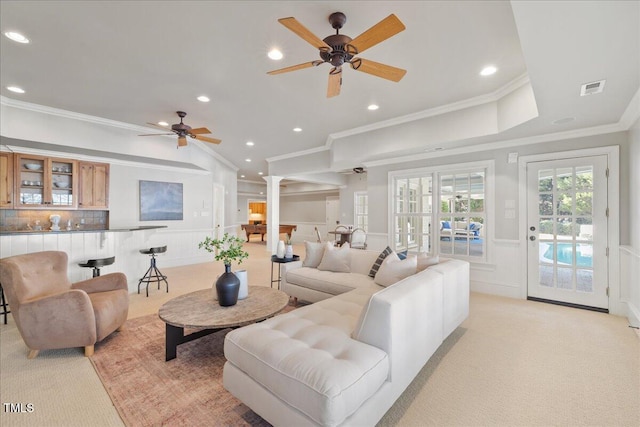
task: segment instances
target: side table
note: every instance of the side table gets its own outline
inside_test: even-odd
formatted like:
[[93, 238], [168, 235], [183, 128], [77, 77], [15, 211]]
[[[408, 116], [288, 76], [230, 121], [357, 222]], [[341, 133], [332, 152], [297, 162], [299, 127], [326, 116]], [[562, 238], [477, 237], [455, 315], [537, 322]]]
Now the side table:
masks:
[[[273, 287], [273, 283], [278, 283], [277, 288], [279, 291], [280, 287], [281, 277], [281, 273], [280, 264], [301, 260], [299, 255], [295, 255], [291, 258], [279, 258], [275, 255], [271, 255], [271, 287]], [[274, 264], [278, 264], [278, 272], [277, 279], [274, 279]]]

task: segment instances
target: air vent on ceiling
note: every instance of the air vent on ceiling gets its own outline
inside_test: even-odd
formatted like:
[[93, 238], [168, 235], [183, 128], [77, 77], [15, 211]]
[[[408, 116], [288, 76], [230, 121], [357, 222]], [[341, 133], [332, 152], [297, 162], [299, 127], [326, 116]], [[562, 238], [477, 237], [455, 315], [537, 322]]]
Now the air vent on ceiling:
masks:
[[600, 93], [603, 91], [606, 80], [599, 80], [601, 81], [597, 81], [584, 84], [581, 87], [580, 95], [585, 96]]

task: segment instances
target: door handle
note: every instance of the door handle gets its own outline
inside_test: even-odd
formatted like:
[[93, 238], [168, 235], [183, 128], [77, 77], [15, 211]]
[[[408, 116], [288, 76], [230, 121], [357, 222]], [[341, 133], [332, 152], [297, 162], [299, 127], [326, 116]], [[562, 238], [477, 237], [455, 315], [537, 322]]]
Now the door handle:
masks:
[[534, 241], [536, 240], [536, 237], [535, 236], [531, 236], [530, 235], [529, 240]]

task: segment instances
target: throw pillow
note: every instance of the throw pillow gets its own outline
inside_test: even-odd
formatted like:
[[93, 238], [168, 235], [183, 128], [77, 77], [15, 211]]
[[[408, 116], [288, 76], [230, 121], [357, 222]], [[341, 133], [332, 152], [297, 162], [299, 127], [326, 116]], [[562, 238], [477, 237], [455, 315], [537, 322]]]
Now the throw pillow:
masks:
[[309, 242], [305, 241], [305, 258], [302, 264], [303, 267], [317, 268], [321, 261], [324, 253], [325, 247], [324, 243], [314, 242]]
[[400, 259], [401, 260], [402, 260], [406, 259], [408, 254], [408, 250], [404, 250], [406, 251], [398, 252], [397, 254]]
[[393, 252], [391, 248], [388, 245], [379, 255], [378, 257], [372, 266], [368, 275], [373, 278], [375, 276], [379, 269], [383, 261], [387, 256]]
[[451, 225], [449, 221], [443, 221], [442, 224], [442, 228], [445, 229], [451, 229]]
[[435, 265], [439, 263], [439, 256], [429, 256], [426, 252], [422, 252], [417, 255], [417, 270], [418, 272], [422, 271], [431, 266]]
[[325, 248], [320, 264], [317, 267], [318, 270], [325, 271], [350, 273], [350, 247], [348, 243], [343, 244], [341, 247], [335, 247], [330, 244], [332, 243], [327, 242]]
[[395, 252], [385, 258], [382, 264], [374, 279], [374, 282], [385, 287], [389, 286], [403, 279], [416, 273], [417, 269], [417, 257], [413, 256], [408, 257], [404, 260], [400, 260], [400, 259]]

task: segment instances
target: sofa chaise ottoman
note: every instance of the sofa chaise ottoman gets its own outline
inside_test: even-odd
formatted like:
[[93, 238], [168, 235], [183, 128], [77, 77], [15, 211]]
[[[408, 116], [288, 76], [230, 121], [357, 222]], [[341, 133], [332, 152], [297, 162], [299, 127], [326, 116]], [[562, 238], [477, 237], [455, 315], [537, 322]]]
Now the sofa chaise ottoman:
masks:
[[[225, 339], [224, 349], [226, 360], [223, 373], [224, 387], [267, 421], [276, 426], [304, 425], [327, 426], [358, 425], [373, 426], [394, 403], [453, 329], [459, 325], [468, 314], [468, 281], [469, 264], [463, 261], [452, 260], [441, 265], [446, 271], [438, 271], [434, 266], [406, 277], [386, 287], [371, 282], [262, 322], [237, 329], [228, 333]], [[445, 318], [456, 319], [455, 327], [445, 325]], [[450, 289], [445, 291], [445, 278], [449, 279]]]

